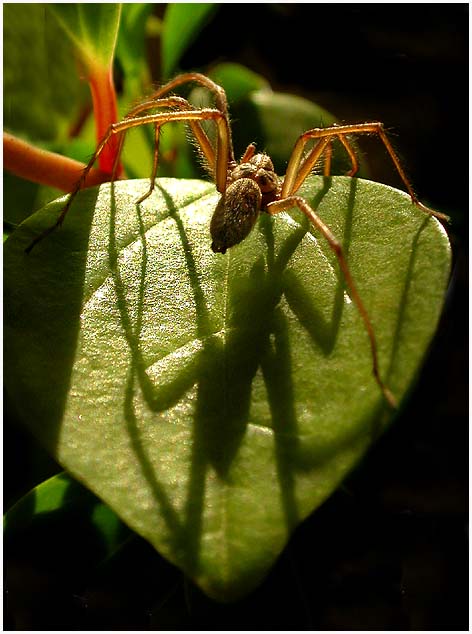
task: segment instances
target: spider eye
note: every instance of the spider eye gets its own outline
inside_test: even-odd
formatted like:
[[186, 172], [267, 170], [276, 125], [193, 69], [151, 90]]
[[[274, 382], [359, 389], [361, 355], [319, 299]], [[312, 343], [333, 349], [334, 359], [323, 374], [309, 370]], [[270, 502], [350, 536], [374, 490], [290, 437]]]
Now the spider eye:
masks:
[[232, 172], [232, 179], [235, 181], [242, 178], [253, 178], [256, 170], [255, 166], [250, 163], [242, 163], [235, 168]]
[[249, 163], [242, 163], [240, 167], [242, 174], [246, 177], [247, 177], [252, 174], [255, 170], [253, 165]]

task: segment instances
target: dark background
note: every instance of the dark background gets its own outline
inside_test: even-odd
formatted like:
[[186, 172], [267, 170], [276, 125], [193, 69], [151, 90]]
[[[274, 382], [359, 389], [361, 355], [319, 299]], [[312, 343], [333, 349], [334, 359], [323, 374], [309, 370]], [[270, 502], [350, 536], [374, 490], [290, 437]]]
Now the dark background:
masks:
[[[468, 270], [467, 215], [468, 201], [468, 4], [266, 4], [222, 4], [181, 62], [181, 70], [204, 70], [219, 61], [239, 62], [268, 78], [274, 90], [299, 94], [320, 104], [344, 122], [381, 120], [391, 132], [421, 200], [453, 217], [448, 230], [454, 250], [453, 274], [440, 329], [408, 406], [348, 480], [321, 508], [299, 527], [265, 583], [245, 600], [230, 606], [215, 604], [190, 585], [145, 542], [137, 538], [126, 548], [118, 568], [111, 568], [87, 583], [56, 563], [52, 570], [19, 574], [18, 585], [30, 583], [23, 596], [27, 629], [179, 629], [468, 630], [467, 502], [468, 498]], [[363, 145], [375, 180], [402, 187], [378, 141]], [[5, 468], [11, 459], [18, 470], [27, 440], [20, 431], [13, 431]], [[159, 55], [151, 46], [150, 53], [159, 79]], [[6, 500], [14, 499], [16, 491], [6, 489]], [[156, 14], [162, 14], [166, 5], [156, 5]], [[25, 457], [25, 480], [30, 468]]]

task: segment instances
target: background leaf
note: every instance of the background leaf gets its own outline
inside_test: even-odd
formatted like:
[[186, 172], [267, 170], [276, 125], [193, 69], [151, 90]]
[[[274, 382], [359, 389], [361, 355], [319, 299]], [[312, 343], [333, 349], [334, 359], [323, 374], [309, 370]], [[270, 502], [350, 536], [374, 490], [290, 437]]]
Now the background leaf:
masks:
[[153, 7], [150, 3], [126, 3], [122, 5], [120, 25], [116, 47], [116, 58], [121, 67], [125, 107], [126, 111], [136, 99], [142, 99], [145, 93], [145, 88], [152, 83], [148, 61], [146, 55], [146, 47], [148, 43], [146, 36], [146, 29]]
[[[239, 598], [257, 585], [273, 563], [296, 525], [324, 501], [359, 460], [392, 418], [372, 377], [369, 346], [359, 315], [345, 293], [330, 247], [312, 236], [299, 213], [272, 218], [264, 214], [249, 238], [222, 257], [209, 250], [208, 221], [217, 199], [212, 184], [161, 179], [154, 195], [137, 208], [135, 201], [148, 188], [148, 181], [121, 182], [81, 193], [61, 229], [39, 245], [29, 257], [23, 251], [35, 233], [50, 225], [64, 201], [56, 201], [26, 221], [5, 244], [5, 359], [8, 364], [7, 390], [21, 419], [67, 470], [102, 498], [126, 523], [182, 569], [212, 597], [225, 601]], [[415, 379], [438, 320], [449, 274], [450, 252], [443, 227], [414, 207], [404, 193], [371, 182], [342, 178], [312, 178], [303, 192], [342, 241], [361, 294], [378, 335], [381, 373], [398, 398], [403, 398]]]
[[6, 4], [3, 8], [3, 33], [4, 53], [3, 68], [4, 126], [12, 132], [17, 132], [34, 141], [55, 141], [65, 138], [71, 121], [77, 115], [87, 91], [86, 86], [81, 85], [72, 51], [71, 43], [44, 4]]
[[97, 63], [106, 68], [110, 66], [114, 53], [120, 20], [121, 4], [117, 3], [69, 3], [65, 4], [54, 4], [46, 5], [58, 21], [67, 37], [72, 41], [82, 60], [88, 67], [93, 68]]
[[239, 64], [231, 63], [219, 63], [209, 71], [209, 75], [211, 79], [224, 88], [229, 103], [234, 104], [249, 96], [252, 92], [260, 90], [267, 90], [271, 92], [270, 84], [265, 78], [246, 67]]

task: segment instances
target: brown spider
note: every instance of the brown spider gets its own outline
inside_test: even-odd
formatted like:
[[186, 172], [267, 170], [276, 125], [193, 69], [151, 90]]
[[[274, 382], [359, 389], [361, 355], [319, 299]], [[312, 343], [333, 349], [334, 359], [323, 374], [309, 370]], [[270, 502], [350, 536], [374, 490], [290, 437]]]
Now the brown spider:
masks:
[[[351, 298], [362, 317], [370, 342], [374, 376], [386, 400], [392, 407], [396, 406], [396, 399], [380, 377], [376, 341], [372, 323], [358, 293], [340, 243], [307, 202], [296, 193], [319, 160], [324, 157], [324, 175], [330, 174], [333, 139], [339, 140], [349, 156], [352, 166], [349, 175], [353, 176], [358, 171], [358, 160], [348, 140], [348, 134], [376, 134], [384, 144], [414, 204], [428, 214], [447, 220], [447, 216], [429, 209], [418, 200], [381, 123], [377, 122], [314, 128], [303, 133], [296, 142], [289, 161], [285, 177], [280, 181], [276, 174], [270, 157], [263, 153], [257, 153], [253, 144], [249, 145], [238, 164], [234, 157], [226, 94], [222, 88], [207, 77], [198, 73], [186, 73], [176, 77], [156, 91], [145, 101], [133, 108], [121, 122], [111, 124], [70, 195], [55, 224], [38, 236], [27, 248], [28, 252], [44, 237], [61, 225], [78, 191], [82, 188], [88, 173], [108, 142], [114, 135], [118, 135], [118, 149], [111, 180], [114, 180], [124, 140], [124, 134], [128, 129], [151, 123], [155, 129], [155, 144], [152, 173], [148, 192], [138, 200], [138, 204], [148, 197], [154, 189], [158, 163], [158, 147], [161, 127], [166, 123], [181, 121], [189, 124], [207, 168], [214, 179], [217, 189], [222, 195], [215, 209], [210, 225], [212, 251], [224, 254], [227, 249], [239, 243], [250, 233], [261, 211], [274, 215], [296, 206], [326, 239], [337, 258]], [[215, 108], [196, 108], [183, 98], [175, 96], [163, 96], [178, 86], [189, 82], [195, 82], [209, 89], [215, 97]], [[214, 121], [216, 129], [216, 149], [201, 125], [201, 121]], [[308, 140], [316, 140], [311, 150], [304, 152]], [[169, 110], [162, 112], [142, 113], [165, 109]]]

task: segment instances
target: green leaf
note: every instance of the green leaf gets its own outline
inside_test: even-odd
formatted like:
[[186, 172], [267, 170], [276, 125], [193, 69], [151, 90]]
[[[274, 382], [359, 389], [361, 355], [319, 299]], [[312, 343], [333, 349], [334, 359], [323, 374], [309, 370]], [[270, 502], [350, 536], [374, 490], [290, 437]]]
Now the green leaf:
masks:
[[[333, 252], [321, 237], [312, 234], [298, 211], [273, 217], [263, 213], [250, 236], [223, 256], [210, 251], [209, 220], [218, 198], [213, 185], [204, 182], [158, 179], [155, 192], [138, 207], [134, 202], [148, 189], [148, 181], [125, 181], [80, 193], [61, 229], [39, 243], [28, 257], [23, 251], [35, 234], [52, 224], [65, 199], [52, 203], [23, 223], [4, 246], [4, 273], [6, 390], [22, 420], [67, 470], [98, 495], [121, 519], [185, 572], [210, 596], [228, 602], [249, 593], [269, 570], [295, 527], [330, 495], [393, 418], [373, 378], [369, 343], [361, 318], [346, 293]], [[451, 251], [443, 226], [414, 207], [405, 193], [372, 182], [340, 177], [329, 179], [313, 177], [301, 192], [343, 243], [357, 287], [375, 326], [381, 374], [400, 402], [412, 387], [436, 327], [448, 281]]]
[[[38, 146], [87, 162], [94, 150], [96, 142], [92, 121], [88, 137], [91, 142], [85, 142], [85, 150], [76, 152], [80, 139], [71, 139], [72, 128], [86, 111], [90, 98], [89, 88], [80, 78], [72, 43], [52, 12], [83, 14], [85, 23], [91, 23], [93, 15], [97, 17], [97, 36], [99, 38], [98, 19], [113, 18], [110, 14], [112, 5], [62, 5], [55, 7], [49, 4], [13, 4], [4, 6], [4, 125], [8, 130]], [[15, 221], [43, 205], [46, 198], [50, 200], [58, 196], [58, 189], [52, 197], [48, 188], [36, 186], [24, 180], [5, 177], [5, 202], [4, 206], [9, 221]], [[107, 29], [112, 28], [112, 24], [108, 24]], [[29, 205], [24, 199], [29, 197]]]
[[65, 3], [46, 5], [51, 12], [56, 18], [67, 36], [73, 43], [87, 67], [94, 68], [97, 63], [104, 68], [108, 68], [111, 64], [113, 58], [120, 20], [121, 4], [117, 3]]
[[209, 20], [212, 14], [219, 6], [213, 3], [170, 3], [167, 6], [165, 15], [161, 42], [162, 72], [164, 79], [170, 79], [170, 76], [175, 72], [180, 59], [185, 51], [192, 43], [197, 36], [199, 32]]
[[268, 81], [264, 78], [246, 67], [239, 64], [231, 63], [221, 63], [214, 67], [209, 73], [209, 77], [224, 88], [229, 103], [233, 104], [240, 100], [248, 97], [253, 91], [266, 90], [272, 94]]
[[83, 519], [87, 513], [89, 517], [89, 530], [95, 534], [100, 539], [101, 547], [99, 555], [102, 559], [110, 557], [119, 549], [129, 536], [119, 517], [84, 487], [66, 473], [60, 473], [40, 484], [26, 494], [13, 506], [6, 513], [4, 519], [4, 533], [5, 539], [16, 536], [18, 531], [33, 530], [36, 523], [49, 514], [55, 514], [56, 522], [59, 517], [71, 523], [77, 522], [77, 516], [81, 514]]
[[[72, 536], [78, 518], [80, 518], [81, 531], [88, 530], [88, 542], [87, 556], [92, 555], [95, 565], [102, 563], [118, 551], [129, 538], [129, 532], [116, 514], [79, 483], [64, 472], [52, 477], [32, 489], [7, 511], [4, 517], [4, 540], [14, 540], [20, 538], [21, 534], [32, 534], [47, 521], [49, 535], [53, 536], [55, 531], [68, 526]], [[85, 541], [84, 533], [81, 538]], [[93, 542], [95, 547], [91, 548]]]

